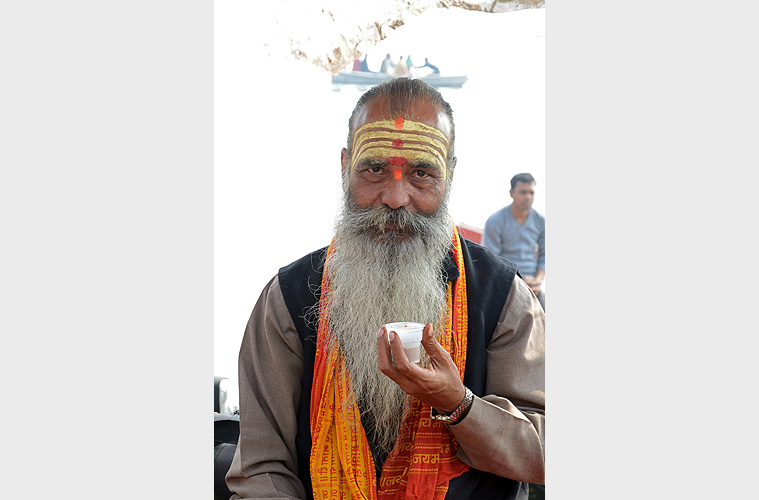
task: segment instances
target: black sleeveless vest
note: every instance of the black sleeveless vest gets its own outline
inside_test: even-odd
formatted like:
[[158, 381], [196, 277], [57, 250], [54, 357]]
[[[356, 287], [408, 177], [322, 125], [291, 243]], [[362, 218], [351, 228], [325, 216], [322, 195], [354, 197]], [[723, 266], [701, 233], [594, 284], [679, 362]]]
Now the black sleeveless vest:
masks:
[[[516, 265], [469, 240], [461, 238], [463, 257], [467, 278], [468, 322], [467, 355], [464, 383], [474, 394], [480, 397], [484, 395], [486, 378], [486, 351], [514, 278], [518, 274]], [[279, 282], [286, 304], [303, 344], [305, 354], [304, 371], [298, 417], [298, 433], [296, 439], [299, 477], [305, 487], [308, 500], [313, 499], [309, 467], [311, 443], [309, 410], [316, 346], [317, 323], [306, 314], [319, 301], [322, 273], [328, 247], [324, 247], [280, 269], [278, 274]], [[529, 485], [485, 472], [471, 469], [466, 473], [450, 481], [446, 499], [527, 500]], [[443, 264], [450, 282], [458, 278], [459, 273], [450, 254]]]

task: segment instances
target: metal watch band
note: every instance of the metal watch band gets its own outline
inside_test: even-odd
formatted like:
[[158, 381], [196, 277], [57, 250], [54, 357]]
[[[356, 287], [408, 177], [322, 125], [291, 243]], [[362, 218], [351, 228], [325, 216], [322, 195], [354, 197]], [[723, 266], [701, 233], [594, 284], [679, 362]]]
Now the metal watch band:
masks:
[[465, 395], [463, 400], [459, 406], [449, 415], [440, 415], [435, 408], [431, 408], [430, 417], [431, 419], [440, 421], [448, 425], [456, 424], [465, 416], [472, 404], [474, 397], [473, 393], [471, 392], [469, 388], [465, 387]]

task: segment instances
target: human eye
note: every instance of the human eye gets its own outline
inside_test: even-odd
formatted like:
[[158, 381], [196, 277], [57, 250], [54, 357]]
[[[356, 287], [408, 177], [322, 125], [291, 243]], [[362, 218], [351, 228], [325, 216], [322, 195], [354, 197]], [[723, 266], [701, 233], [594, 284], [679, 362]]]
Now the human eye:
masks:
[[433, 165], [428, 162], [422, 162], [416, 165], [412, 175], [415, 179], [427, 181], [439, 178], [439, 170], [437, 166]]
[[385, 172], [385, 163], [380, 160], [376, 159], [369, 158], [362, 161], [359, 168], [360, 172], [370, 180], [378, 180], [382, 178]]
[[415, 163], [413, 166], [414, 169], [411, 174], [414, 179], [421, 181], [430, 181], [438, 178], [439, 170], [437, 166], [428, 161], [423, 160]]
[[385, 164], [384, 162], [378, 159], [371, 158], [367, 158], [360, 163], [364, 170], [373, 173], [380, 173], [382, 170]]

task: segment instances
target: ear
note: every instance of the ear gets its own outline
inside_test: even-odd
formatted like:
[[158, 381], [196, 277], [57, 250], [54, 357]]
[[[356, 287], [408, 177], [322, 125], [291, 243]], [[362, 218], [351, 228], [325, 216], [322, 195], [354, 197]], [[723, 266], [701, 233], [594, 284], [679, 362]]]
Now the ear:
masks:
[[340, 156], [341, 158], [341, 175], [345, 175], [347, 168], [348, 170], [350, 159], [347, 150], [347, 148], [342, 148]]
[[350, 163], [350, 158], [348, 153], [347, 148], [342, 148], [340, 158], [341, 156], [341, 176], [343, 187], [344, 193], [348, 187], [348, 183]]
[[451, 182], [453, 180], [454, 172], [455, 167], [457, 163], [457, 159], [458, 158], [454, 157], [451, 163], [450, 168], [448, 168], [448, 174]]

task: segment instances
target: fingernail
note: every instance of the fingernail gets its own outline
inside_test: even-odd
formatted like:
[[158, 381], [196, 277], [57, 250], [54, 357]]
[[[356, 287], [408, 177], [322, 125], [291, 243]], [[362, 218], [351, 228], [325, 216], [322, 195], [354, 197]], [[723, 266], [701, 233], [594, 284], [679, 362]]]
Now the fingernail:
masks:
[[390, 331], [388, 334], [388, 338], [390, 342], [391, 341], [395, 338], [395, 333], [394, 331]]

